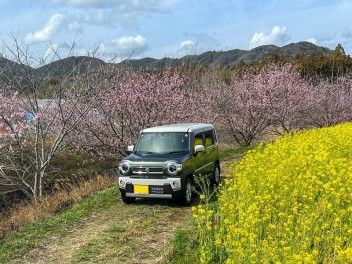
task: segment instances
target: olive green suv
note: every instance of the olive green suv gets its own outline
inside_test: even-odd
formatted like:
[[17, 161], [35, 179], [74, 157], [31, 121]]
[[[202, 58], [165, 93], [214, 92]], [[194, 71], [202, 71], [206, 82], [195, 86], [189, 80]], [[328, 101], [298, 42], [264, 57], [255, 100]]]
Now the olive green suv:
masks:
[[196, 183], [194, 176], [208, 177], [215, 186], [220, 183], [220, 166], [218, 141], [215, 129], [212, 124], [190, 123], [192, 124], [173, 124], [154, 127], [143, 129], [139, 134], [136, 144], [127, 147], [131, 154], [120, 161], [119, 168], [119, 176], [118, 183], [122, 198], [125, 203], [131, 203], [137, 198], [158, 198], [177, 199], [185, 205], [189, 205], [193, 197], [193, 185]]

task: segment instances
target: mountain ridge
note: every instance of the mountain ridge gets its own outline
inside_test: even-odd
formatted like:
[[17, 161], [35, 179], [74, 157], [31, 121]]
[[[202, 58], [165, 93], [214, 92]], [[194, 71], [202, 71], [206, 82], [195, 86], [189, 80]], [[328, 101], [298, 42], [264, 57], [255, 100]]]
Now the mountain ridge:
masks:
[[293, 43], [280, 47], [273, 45], [264, 45], [248, 50], [235, 49], [226, 51], [207, 51], [199, 55], [188, 55], [178, 59], [179, 58], [174, 59], [166, 57], [159, 59], [147, 58], [126, 60], [121, 62], [120, 64], [127, 64], [136, 69], [161, 69], [166, 66], [171, 67], [179, 67], [184, 65], [203, 66], [207, 66], [217, 68], [228, 67], [235, 67], [242, 61], [247, 64], [269, 57], [275, 54], [281, 57], [299, 56], [303, 54], [312, 56], [321, 55], [328, 55], [333, 51], [328, 48], [319, 46], [312, 43], [303, 41], [301, 42]]
[[[248, 64], [268, 58], [274, 55], [281, 57], [299, 56], [303, 54], [312, 56], [323, 55], [328, 55], [333, 51], [328, 48], [319, 46], [309, 42], [297, 42], [280, 47], [273, 45], [264, 45], [248, 50], [235, 49], [226, 51], [207, 51], [198, 55], [187, 55], [180, 58], [170, 58], [166, 57], [158, 59], [147, 57], [140, 59], [129, 59], [114, 64], [124, 67], [126, 66], [138, 70], [159, 70], [168, 67], [197, 66], [206, 66], [216, 68], [235, 67], [241, 62]], [[24, 72], [24, 69], [31, 70], [35, 76], [43, 76], [51, 73], [53, 78], [61, 75], [70, 74], [85, 71], [89, 66], [98, 67], [110, 64], [98, 58], [83, 56], [73, 56], [52, 62], [37, 68], [32, 68], [28, 66], [24, 66], [0, 56], [0, 74], [15, 74], [17, 76]]]

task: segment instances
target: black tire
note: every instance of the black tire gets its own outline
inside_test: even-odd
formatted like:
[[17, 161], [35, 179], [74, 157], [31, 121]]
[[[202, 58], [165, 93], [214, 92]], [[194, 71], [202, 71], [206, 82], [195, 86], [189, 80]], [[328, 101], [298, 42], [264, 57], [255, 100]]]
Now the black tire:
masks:
[[193, 197], [193, 184], [191, 178], [187, 178], [185, 181], [185, 183], [182, 192], [182, 196], [181, 201], [182, 205], [187, 206], [189, 206], [191, 204]]
[[134, 203], [136, 198], [130, 197], [124, 197], [126, 198], [122, 198], [122, 201], [126, 204], [130, 204]]
[[212, 176], [211, 182], [213, 185], [218, 186], [220, 183], [220, 167], [218, 163], [216, 163], [214, 167], [213, 178]]
[[135, 202], [136, 198], [132, 197], [126, 197], [125, 191], [123, 190], [121, 190], [121, 195], [122, 201], [126, 204], [131, 204]]

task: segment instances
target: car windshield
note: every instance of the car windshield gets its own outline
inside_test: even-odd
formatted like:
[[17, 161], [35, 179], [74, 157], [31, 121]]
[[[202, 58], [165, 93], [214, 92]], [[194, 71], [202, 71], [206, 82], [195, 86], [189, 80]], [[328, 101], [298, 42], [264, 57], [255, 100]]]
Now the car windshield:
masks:
[[189, 152], [189, 137], [188, 133], [182, 132], [155, 132], [151, 133], [143, 133], [139, 136], [138, 141], [136, 147], [136, 155], [162, 154], [171, 154], [178, 153]]

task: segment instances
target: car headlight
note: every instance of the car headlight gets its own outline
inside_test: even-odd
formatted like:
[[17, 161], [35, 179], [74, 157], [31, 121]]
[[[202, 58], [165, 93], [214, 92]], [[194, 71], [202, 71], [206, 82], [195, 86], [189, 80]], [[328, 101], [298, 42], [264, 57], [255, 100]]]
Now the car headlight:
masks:
[[166, 167], [167, 169], [168, 174], [172, 175], [176, 175], [177, 173], [178, 172], [182, 170], [182, 164], [178, 164], [175, 162], [169, 162]]
[[124, 161], [120, 163], [119, 166], [119, 171], [122, 175], [126, 175], [129, 171], [130, 167], [130, 164], [128, 162]]

